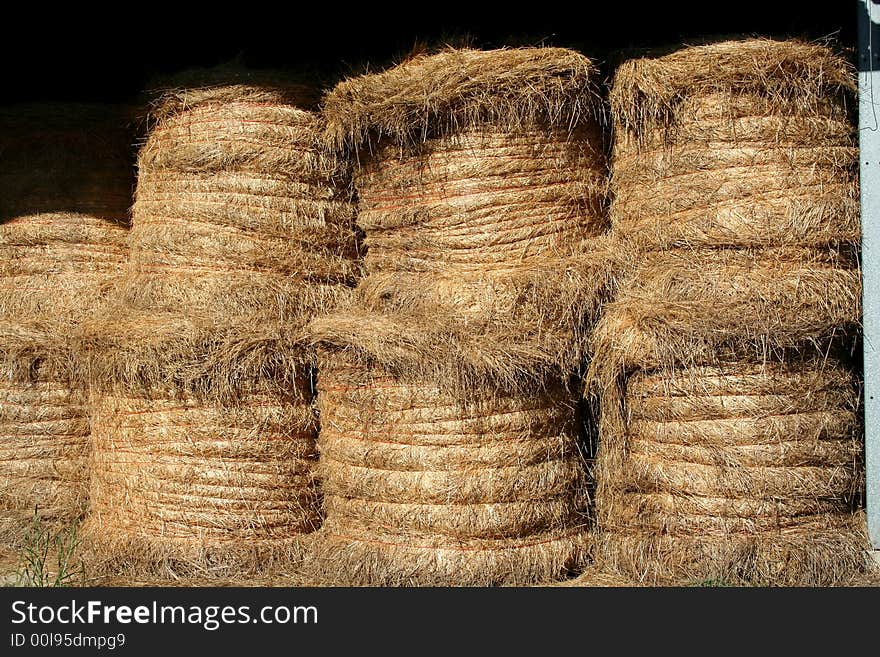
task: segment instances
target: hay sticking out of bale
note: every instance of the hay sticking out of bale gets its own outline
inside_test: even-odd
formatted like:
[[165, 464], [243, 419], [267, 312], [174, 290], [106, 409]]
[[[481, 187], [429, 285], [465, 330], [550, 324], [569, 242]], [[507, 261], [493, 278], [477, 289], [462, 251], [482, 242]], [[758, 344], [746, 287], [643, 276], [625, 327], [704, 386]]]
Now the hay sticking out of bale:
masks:
[[824, 106], [828, 100], [852, 94], [856, 88], [853, 66], [825, 46], [793, 40], [750, 39], [738, 41], [728, 41], [687, 48], [657, 59], [635, 59], [620, 65], [615, 74], [615, 85], [610, 98], [615, 121], [624, 129], [637, 133], [653, 126], [674, 126], [681, 115], [681, 104], [694, 97], [707, 97], [717, 94], [760, 97], [771, 107], [799, 109], [798, 113], [809, 114]]
[[690, 48], [656, 59], [637, 59], [622, 65], [616, 75], [611, 97], [615, 136], [610, 215], [613, 229], [612, 249], [624, 264], [618, 276], [618, 295], [594, 338], [594, 347], [622, 355], [625, 363], [670, 366], [683, 362], [709, 362], [716, 350], [753, 351], [784, 349], [807, 341], [820, 342], [857, 328], [861, 318], [859, 258], [860, 230], [857, 172], [858, 150], [847, 104], [855, 85], [851, 66], [827, 48], [793, 41], [750, 40]]
[[864, 566], [865, 539], [853, 514], [860, 482], [859, 391], [850, 370], [831, 360], [805, 360], [793, 362], [735, 363], [672, 370], [636, 371], [604, 391], [602, 441], [597, 468], [597, 515], [604, 537], [596, 552], [601, 565], [644, 582], [675, 583], [720, 580], [736, 583], [824, 585], [847, 579]]
[[245, 81], [222, 85], [209, 75], [208, 85], [171, 91], [157, 103], [152, 116], [155, 125], [139, 155], [139, 173], [128, 266], [113, 292], [111, 308], [84, 329], [79, 346], [88, 356], [91, 382], [121, 392], [169, 386], [220, 403], [236, 396], [238, 388], [256, 380], [277, 379], [281, 389], [290, 389], [290, 379], [304, 371], [309, 360], [303, 328], [312, 317], [346, 300], [359, 273], [357, 236], [354, 229], [354, 211], [345, 185], [335, 185], [348, 174], [343, 163], [326, 153], [321, 141], [322, 123], [316, 115], [295, 104], [308, 104], [301, 87], [273, 80], [265, 87]]
[[168, 391], [155, 390], [153, 396], [93, 394], [92, 427], [94, 447], [91, 489], [92, 509], [83, 529], [92, 569], [104, 572], [119, 571], [172, 575], [241, 574], [298, 562], [302, 555], [302, 537], [320, 525], [320, 511], [312, 470], [317, 456], [315, 423], [309, 403], [255, 388], [234, 406], [217, 406]]
[[353, 585], [484, 585], [546, 581], [563, 576], [583, 561], [586, 547], [585, 470], [574, 432], [575, 408], [561, 389], [536, 390], [528, 397], [474, 391], [468, 403], [456, 399], [430, 383], [392, 378], [377, 368], [361, 367], [341, 353], [319, 353], [318, 406], [321, 421], [319, 474], [327, 519], [315, 537], [308, 570], [323, 581]]
[[772, 249], [673, 250], [646, 253], [630, 262], [639, 262], [630, 269], [615, 300], [608, 304], [591, 337], [593, 353], [602, 355], [591, 366], [590, 378], [602, 377], [600, 370], [624, 367], [651, 367], [710, 362], [733, 354], [757, 358], [810, 342], [819, 345], [853, 336], [861, 320], [860, 274], [849, 256], [828, 249], [776, 248]]
[[598, 112], [601, 106], [596, 88], [597, 70], [591, 61], [578, 53], [563, 48], [521, 48], [485, 51], [450, 48], [435, 54], [416, 56], [382, 73], [365, 75], [342, 82], [325, 98], [323, 112], [328, 120], [328, 141], [338, 149], [363, 145], [371, 137], [385, 138], [401, 146], [418, 145], [427, 138], [438, 137], [486, 124], [496, 125], [501, 130], [514, 132], [529, 125], [544, 124], [556, 128], [572, 128]]
[[7, 380], [0, 381], [0, 431], [4, 435], [0, 447], [0, 541], [7, 545], [16, 546], [23, 539], [35, 515], [44, 527], [62, 527], [78, 519], [85, 511], [87, 500], [88, 476], [87, 462], [89, 433], [88, 413], [83, 398], [71, 391], [66, 382], [53, 381], [38, 375], [35, 381]]
[[360, 164], [354, 180], [359, 195], [358, 222], [366, 234], [365, 278], [359, 283], [350, 306], [314, 324], [315, 339], [356, 353], [365, 362], [376, 362], [397, 374], [472, 385], [533, 386], [535, 382], [573, 370], [583, 357], [585, 326], [594, 317], [611, 273], [608, 257], [594, 247], [604, 229], [604, 153], [595, 108], [592, 64], [580, 55], [562, 49], [523, 49], [482, 52], [449, 50], [433, 56], [416, 58], [384, 73], [345, 81], [326, 97], [324, 109], [331, 141], [341, 150], [354, 150]]

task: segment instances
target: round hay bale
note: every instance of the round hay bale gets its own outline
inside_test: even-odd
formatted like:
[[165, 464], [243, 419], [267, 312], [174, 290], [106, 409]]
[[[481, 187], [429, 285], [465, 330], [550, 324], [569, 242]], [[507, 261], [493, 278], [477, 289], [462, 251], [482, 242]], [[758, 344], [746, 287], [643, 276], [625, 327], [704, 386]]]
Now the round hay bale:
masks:
[[358, 244], [345, 164], [323, 148], [323, 122], [304, 107], [314, 103], [304, 87], [265, 75], [259, 78], [208, 71], [186, 76], [188, 87], [168, 91], [157, 102], [150, 117], [154, 125], [139, 155], [129, 263], [113, 293], [111, 306], [87, 326], [80, 337], [79, 348], [90, 357], [91, 382], [123, 391], [169, 387], [219, 401], [236, 395], [235, 387], [275, 376], [284, 388], [309, 362], [303, 328], [312, 317], [346, 299], [359, 274]]
[[413, 58], [388, 71], [343, 81], [324, 100], [328, 140], [360, 163], [353, 181], [359, 197], [358, 222], [365, 234], [367, 276], [359, 283], [350, 306], [315, 323], [319, 337], [338, 346], [349, 344], [393, 371], [422, 377], [463, 378], [508, 381], [537, 378], [572, 368], [580, 359], [585, 326], [596, 311], [609, 274], [608, 258], [593, 247], [606, 228], [603, 211], [605, 165], [593, 64], [583, 56], [565, 49], [527, 48], [495, 51], [451, 50]]
[[54, 381], [38, 375], [35, 381], [25, 383], [20, 380], [0, 379], [0, 428], [3, 438], [0, 442], [0, 542], [10, 546], [18, 547], [35, 516], [44, 528], [65, 526], [77, 520], [84, 513], [87, 501], [89, 424], [87, 407], [81, 394], [72, 392], [67, 382]]
[[[631, 323], [647, 334], [655, 330], [669, 363], [692, 357], [689, 341], [711, 344], [760, 342], [785, 347], [859, 325], [861, 314], [858, 254], [860, 231], [857, 173], [858, 149], [850, 116], [855, 80], [851, 65], [822, 45], [754, 39], [687, 48], [661, 58], [626, 61], [616, 72], [611, 98], [615, 137], [610, 214], [618, 259], [628, 263], [619, 276], [618, 318], [629, 312]], [[600, 329], [600, 335], [610, 335], [612, 329]]]
[[327, 520], [315, 535], [307, 571], [323, 581], [352, 585], [484, 585], [540, 582], [562, 577], [583, 562], [587, 540], [585, 469], [575, 435], [576, 408], [560, 388], [537, 390], [528, 396], [474, 392], [467, 403], [446, 393], [433, 383], [395, 378], [376, 368], [364, 368], [342, 353], [319, 352], [318, 407], [321, 422], [319, 473]]
[[79, 519], [85, 510], [88, 478], [87, 461], [89, 426], [85, 401], [72, 383], [79, 371], [70, 336], [107, 297], [113, 280], [120, 272], [127, 253], [127, 220], [132, 188], [132, 135], [126, 109], [96, 105], [47, 104], [10, 106], [0, 109], [0, 344], [0, 425], [0, 541], [19, 548], [35, 517], [43, 529], [56, 530]]
[[100, 303], [114, 277], [118, 275], [127, 253], [127, 224], [133, 180], [130, 131], [124, 111], [103, 106], [46, 104], [15, 106], [0, 110], [0, 241], [0, 314], [5, 325], [44, 332], [46, 341], [55, 340], [82, 321]]
[[825, 585], [848, 578], [864, 566], [865, 537], [853, 515], [861, 482], [860, 457], [859, 389], [850, 370], [834, 361], [819, 359], [794, 362], [735, 362], [670, 370], [638, 370], [621, 379], [603, 397], [602, 439], [597, 464], [597, 517], [602, 534], [596, 557], [602, 566], [651, 583], [722, 581], [734, 583]]
[[299, 394], [281, 398], [275, 391], [252, 387], [236, 405], [222, 406], [168, 390], [154, 390], [152, 395], [92, 392], [92, 443], [91, 510], [82, 528], [91, 570], [98, 572], [122, 571], [150, 575], [242, 575], [296, 562], [302, 556], [302, 537], [320, 525], [320, 511], [312, 470], [317, 456], [315, 423], [310, 405]]
[[281, 89], [232, 85], [173, 92], [156, 110], [157, 121], [139, 155], [138, 185], [133, 214], [131, 261], [121, 286], [120, 298], [141, 310], [175, 311], [250, 324], [258, 317], [276, 323], [300, 321], [334, 303], [358, 274], [354, 211], [345, 194], [334, 186], [334, 179], [345, 174], [336, 160], [322, 152], [320, 137], [322, 125], [316, 115], [297, 106], [298, 88]]

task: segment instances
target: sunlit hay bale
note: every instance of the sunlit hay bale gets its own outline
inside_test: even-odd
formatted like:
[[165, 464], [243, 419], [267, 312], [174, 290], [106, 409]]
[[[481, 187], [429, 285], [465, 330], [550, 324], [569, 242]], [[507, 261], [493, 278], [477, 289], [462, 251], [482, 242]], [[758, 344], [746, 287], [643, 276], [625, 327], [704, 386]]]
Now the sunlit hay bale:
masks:
[[316, 428], [311, 408], [302, 391], [285, 396], [256, 387], [244, 393], [237, 404], [223, 406], [185, 394], [156, 390], [152, 394], [92, 393], [92, 441], [91, 510], [81, 532], [89, 548], [88, 563], [93, 572], [170, 576], [241, 575], [296, 564], [302, 557], [302, 538], [320, 525], [320, 508], [312, 470], [316, 459]]
[[674, 369], [636, 370], [609, 380], [603, 390], [601, 440], [597, 464], [597, 560], [600, 567], [649, 584], [692, 583], [704, 581], [773, 585], [824, 585], [847, 580], [865, 567], [866, 536], [855, 512], [862, 476], [858, 386], [850, 370], [829, 358], [790, 358], [781, 362], [731, 362]]
[[230, 576], [296, 566], [302, 555], [303, 536], [320, 525], [320, 510], [312, 474], [316, 452], [310, 379], [313, 356], [302, 333], [307, 321], [348, 295], [359, 273], [357, 237], [345, 166], [322, 148], [322, 125], [301, 88], [270, 76], [216, 85], [216, 75], [199, 84], [195, 74], [182, 89], [167, 93], [151, 113], [154, 125], [140, 153], [129, 262], [107, 305], [85, 325], [77, 340], [94, 402], [95, 446], [91, 512], [85, 524], [87, 560], [95, 571], [139, 573], [149, 576]]
[[447, 49], [435, 55], [418, 56], [384, 72], [345, 80], [326, 96], [323, 109], [329, 142], [356, 161], [354, 184], [358, 194], [358, 223], [365, 233], [367, 276], [359, 283], [350, 307], [317, 321], [318, 331], [352, 347], [352, 354], [395, 372], [446, 381], [488, 381], [528, 386], [546, 376], [569, 372], [581, 360], [587, 327], [597, 310], [610, 273], [609, 256], [595, 245], [606, 228], [604, 210], [605, 162], [601, 135], [602, 107], [595, 89], [598, 74], [590, 60], [572, 51], [555, 48], [525, 48], [489, 51]]
[[340, 353], [319, 353], [318, 404], [321, 425], [319, 469], [326, 521], [314, 538], [308, 571], [319, 581], [353, 585], [483, 585], [542, 582], [562, 578], [585, 561], [587, 547], [586, 472], [575, 434], [576, 412], [572, 399], [559, 387], [533, 390], [530, 395], [501, 394], [476, 389], [467, 402], [449, 395], [433, 383], [395, 378], [377, 368], [364, 368]]
[[[182, 89], [166, 94], [151, 114], [155, 124], [140, 152], [136, 199], [133, 210], [130, 261], [112, 297], [114, 308], [96, 321], [90, 332], [108, 345], [105, 349], [93, 340], [87, 349], [99, 355], [95, 367], [119, 373], [130, 359], [146, 365], [145, 355], [154, 347], [161, 351], [163, 343], [144, 331], [129, 331], [151, 316], [187, 329], [181, 332], [162, 331], [176, 362], [194, 376], [201, 366], [219, 360], [254, 362], [251, 374], [261, 375], [260, 358], [281, 358], [285, 363], [302, 359], [304, 326], [311, 318], [347, 297], [359, 274], [358, 246], [344, 165], [322, 147], [322, 123], [314, 113], [301, 107], [311, 102], [301, 87], [275, 81], [272, 87], [244, 83]], [[175, 376], [156, 376], [149, 384], [165, 384]], [[105, 381], [115, 377], [98, 374]]]
[[657, 59], [638, 59], [624, 63], [616, 72], [611, 101], [615, 138], [610, 211], [617, 259], [628, 264], [619, 271], [616, 305], [644, 332], [665, 333], [682, 348], [670, 356], [690, 358], [688, 340], [718, 345], [728, 342], [762, 342], [783, 347], [806, 340], [819, 340], [859, 325], [861, 314], [858, 250], [860, 243], [856, 135], [850, 118], [855, 79], [850, 65], [823, 45], [756, 39], [688, 48]]

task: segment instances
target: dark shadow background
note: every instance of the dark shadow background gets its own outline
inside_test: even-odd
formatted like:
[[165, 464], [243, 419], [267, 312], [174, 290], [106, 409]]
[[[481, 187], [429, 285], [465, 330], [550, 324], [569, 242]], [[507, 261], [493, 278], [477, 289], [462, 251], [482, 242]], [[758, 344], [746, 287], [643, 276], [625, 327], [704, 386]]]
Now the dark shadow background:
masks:
[[307, 71], [318, 74], [327, 85], [344, 75], [383, 67], [413, 51], [447, 42], [485, 47], [540, 44], [573, 47], [604, 62], [609, 72], [614, 62], [641, 49], [695, 42], [720, 35], [753, 35], [815, 39], [832, 38], [845, 49], [855, 50], [857, 7], [856, 0], [826, 0], [810, 3], [775, 0], [679, 2], [648, 2], [613, 0], [583, 0], [577, 3], [534, 2], [518, 5], [461, 4], [416, 2], [395, 7], [366, 2], [351, 10], [342, 4], [289, 2], [279, 7], [249, 2], [199, 6], [150, 3], [123, 5], [87, 16], [79, 6], [64, 13], [49, 5], [36, 5], [0, 18], [0, 102], [33, 101], [123, 101], [134, 97], [158, 78], [192, 67], [210, 66], [234, 60], [249, 67]]

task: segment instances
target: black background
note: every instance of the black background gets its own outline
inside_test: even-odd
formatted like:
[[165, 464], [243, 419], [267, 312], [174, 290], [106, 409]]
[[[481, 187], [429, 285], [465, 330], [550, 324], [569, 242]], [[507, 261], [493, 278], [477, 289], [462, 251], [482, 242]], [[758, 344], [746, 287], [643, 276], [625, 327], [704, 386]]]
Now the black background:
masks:
[[160, 77], [191, 67], [210, 66], [234, 60], [249, 67], [317, 71], [328, 85], [343, 75], [362, 72], [367, 65], [378, 69], [416, 50], [448, 43], [490, 47], [543, 44], [573, 47], [604, 62], [608, 73], [619, 58], [639, 49], [698, 42], [705, 38], [734, 35], [754, 35], [816, 39], [830, 37], [846, 49], [855, 49], [857, 5], [856, 0], [827, 0], [812, 3], [776, 0], [728, 2], [717, 0], [698, 2], [641, 2], [634, 0], [583, 0], [577, 4], [528, 1], [523, 4], [450, 3], [417, 1], [397, 7], [365, 2], [352, 9], [343, 4], [290, 2], [279, 6], [242, 1], [227, 5], [121, 4], [87, 15], [80, 5], [64, 10], [41, 4], [21, 5], [0, 20], [0, 102], [55, 100], [122, 101], [133, 97]]

